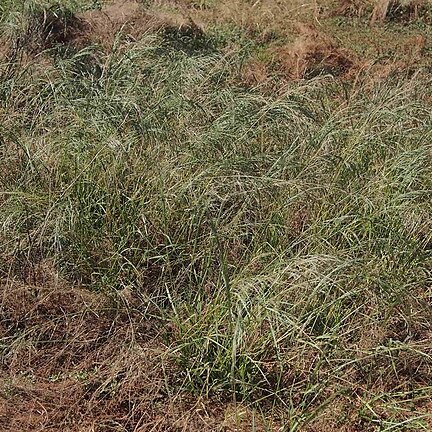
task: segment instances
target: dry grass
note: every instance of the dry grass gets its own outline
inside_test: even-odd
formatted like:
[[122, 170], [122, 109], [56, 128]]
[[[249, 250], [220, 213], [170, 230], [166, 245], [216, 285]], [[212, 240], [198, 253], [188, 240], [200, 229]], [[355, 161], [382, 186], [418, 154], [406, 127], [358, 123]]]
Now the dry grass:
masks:
[[184, 431], [194, 430], [213, 431], [250, 430], [251, 420], [259, 425], [259, 414], [239, 405], [234, 409], [231, 403], [223, 404], [195, 398], [168, 388], [175, 374], [175, 366], [166, 359], [166, 347], [161, 342], [160, 333], [164, 331], [164, 323], [156, 320], [152, 322], [135, 306], [142, 303], [130, 293], [119, 293], [115, 298], [73, 287], [60, 280], [51, 266], [45, 264], [38, 269], [41, 278], [32, 286], [16, 283], [4, 282], [1, 288], [1, 341], [9, 347], [3, 352], [0, 395], [0, 423], [4, 432], [20, 431], [27, 432], [52, 430], [71, 431], [165, 431], [169, 430]]
[[[0, 429], [6, 431], [280, 431], [379, 431], [428, 430], [430, 424], [432, 368], [431, 331], [431, 155], [430, 76], [417, 70], [429, 61], [429, 35], [401, 31], [387, 7], [384, 22], [371, 27], [364, 16], [364, 2], [344, 2], [341, 9], [331, 2], [163, 1], [144, 3], [123, 1], [104, 4], [100, 9], [72, 10], [70, 5], [34, 4], [15, 13], [16, 3], [0, 19], [6, 48], [0, 60], [0, 351]], [[364, 57], [339, 34], [333, 20], [342, 14], [368, 37], [401, 33], [399, 56], [376, 61], [367, 48], [382, 41], [367, 41]]]
[[328, 74], [335, 76], [339, 76], [348, 75], [354, 66], [355, 62], [354, 55], [347, 50], [338, 47], [334, 40], [312, 27], [301, 25], [299, 30], [300, 35], [293, 44], [279, 48], [275, 52], [277, 61], [280, 65], [280, 69], [288, 78], [293, 79], [312, 78], [316, 76]]
[[387, 20], [391, 21], [395, 21], [408, 23], [412, 21], [418, 20], [420, 16], [428, 16], [430, 20], [431, 4], [429, 0], [378, 0], [371, 14], [371, 23], [374, 24], [378, 22], [382, 23]]

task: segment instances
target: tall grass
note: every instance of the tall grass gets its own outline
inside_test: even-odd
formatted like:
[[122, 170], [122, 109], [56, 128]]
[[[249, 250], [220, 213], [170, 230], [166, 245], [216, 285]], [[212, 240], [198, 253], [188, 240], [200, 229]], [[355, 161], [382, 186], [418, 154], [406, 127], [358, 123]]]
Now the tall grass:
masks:
[[[247, 401], [266, 408], [283, 409], [287, 430], [297, 430], [345, 397], [359, 400], [364, 421], [385, 431], [403, 427], [426, 429], [422, 414], [408, 415], [398, 401], [430, 394], [431, 354], [429, 339], [431, 311], [431, 113], [416, 78], [382, 83], [369, 92], [352, 92], [349, 85], [325, 78], [290, 85], [276, 95], [237, 85], [242, 52], [175, 49], [163, 35], [147, 35], [134, 44], [119, 40], [109, 55], [91, 47], [63, 56], [46, 56], [43, 68], [39, 59], [24, 59], [0, 81], [0, 169], [1, 277], [32, 282], [32, 272], [39, 262], [51, 261], [66, 280], [104, 293], [126, 289], [136, 292], [147, 314], [162, 317], [167, 324], [162, 335], [177, 372], [168, 384], [201, 395]], [[385, 421], [372, 407], [387, 403]], [[7, 60], [2, 60], [1, 71], [11, 70]]]

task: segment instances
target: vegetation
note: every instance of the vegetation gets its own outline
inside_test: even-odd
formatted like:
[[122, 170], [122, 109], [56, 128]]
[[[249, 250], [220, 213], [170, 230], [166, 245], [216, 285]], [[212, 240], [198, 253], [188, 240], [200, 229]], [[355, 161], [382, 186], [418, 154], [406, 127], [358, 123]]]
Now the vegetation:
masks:
[[[218, 2], [183, 2], [189, 16], [174, 7], [146, 2], [100, 12], [99, 2], [9, 2], [0, 4], [3, 44], [0, 48], [0, 268], [1, 430], [9, 431], [283, 430], [288, 431], [362, 430], [381, 431], [430, 430], [432, 402], [431, 286], [432, 280], [432, 121], [428, 40], [418, 58], [405, 63], [403, 52], [394, 71], [375, 59], [365, 68], [356, 55], [310, 27], [286, 50], [290, 30], [272, 36], [229, 21], [200, 23]], [[113, 34], [109, 49], [97, 42], [102, 30]], [[425, 10], [407, 30], [409, 39], [426, 14]], [[389, 33], [406, 31], [389, 22]], [[327, 15], [325, 26], [334, 25], [335, 17]], [[303, 64], [293, 72], [293, 61]]]

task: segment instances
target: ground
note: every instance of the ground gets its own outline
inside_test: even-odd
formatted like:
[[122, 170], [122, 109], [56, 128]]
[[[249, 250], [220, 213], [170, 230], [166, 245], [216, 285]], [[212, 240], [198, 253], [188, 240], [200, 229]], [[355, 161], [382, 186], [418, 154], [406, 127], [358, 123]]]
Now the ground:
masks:
[[192, 0], [106, 1], [84, 0], [5, 0], [0, 6], [0, 347], [0, 430], [5, 431], [379, 431], [432, 430], [432, 225], [431, 4], [427, 1], [310, 0], [304, 1]]

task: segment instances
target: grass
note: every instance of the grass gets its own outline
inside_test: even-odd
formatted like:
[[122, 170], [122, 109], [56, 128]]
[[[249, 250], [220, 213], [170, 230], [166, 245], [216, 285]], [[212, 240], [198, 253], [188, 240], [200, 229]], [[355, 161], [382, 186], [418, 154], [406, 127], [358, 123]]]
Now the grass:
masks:
[[[53, 46], [35, 56], [19, 46], [19, 56], [2, 58], [0, 88], [0, 196], [2, 307], [2, 366], [4, 407], [9, 410], [26, 387], [41, 385], [40, 400], [49, 414], [35, 426], [30, 420], [3, 419], [6, 430], [35, 430], [42, 425], [59, 430], [152, 430], [139, 416], [148, 408], [168, 417], [172, 400], [202, 401], [217, 420], [208, 430], [232, 426], [250, 430], [371, 430], [382, 431], [429, 430], [431, 395], [431, 159], [432, 123], [428, 74], [414, 74], [365, 85], [326, 76], [295, 82], [278, 81], [277, 91], [242, 84], [242, 67], [251, 45], [243, 40], [220, 37], [220, 27], [199, 35], [168, 32], [146, 32], [137, 42], [119, 34], [110, 53], [95, 46], [59, 48]], [[64, 418], [43, 398], [65, 389], [85, 386], [87, 413], [99, 422], [91, 427], [69, 407]], [[24, 24], [32, 12], [22, 12], [14, 1], [2, 5], [0, 21], [12, 39], [22, 30], [13, 24], [12, 9]], [[169, 427], [156, 416], [149, 421], [156, 430], [190, 430], [194, 420], [179, 426], [176, 422], [195, 402], [174, 413]], [[142, 402], [160, 379], [161, 401]], [[234, 423], [227, 426], [227, 408], [231, 403], [238, 407]], [[136, 405], [110, 408], [119, 395]], [[214, 403], [223, 408], [225, 420], [210, 410]], [[238, 412], [246, 406], [246, 420], [254, 419], [252, 427]], [[153, 361], [139, 356], [143, 351], [154, 353]], [[110, 419], [102, 418], [98, 409], [108, 410]], [[137, 377], [149, 383], [134, 387]]]

